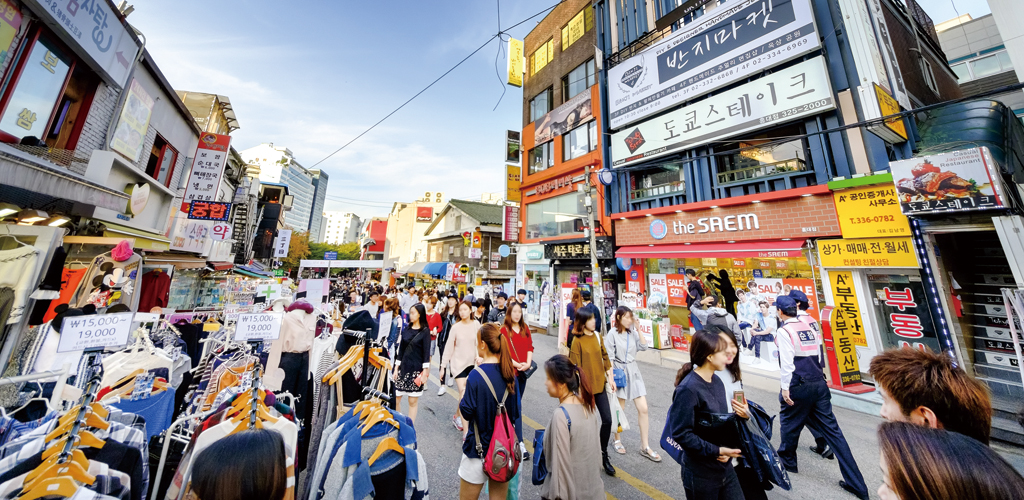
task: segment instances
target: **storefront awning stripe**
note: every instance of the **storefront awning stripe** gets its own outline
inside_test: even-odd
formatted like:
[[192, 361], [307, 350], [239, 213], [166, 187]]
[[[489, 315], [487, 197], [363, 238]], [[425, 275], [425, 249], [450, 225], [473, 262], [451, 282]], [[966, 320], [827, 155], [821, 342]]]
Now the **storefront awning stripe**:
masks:
[[790, 241], [773, 240], [735, 243], [696, 243], [688, 245], [683, 244], [621, 247], [616, 253], [617, 258], [700, 258], [704, 257], [771, 258], [800, 257], [806, 240], [802, 239], [795, 239]]
[[413, 274], [424, 273], [423, 268], [429, 263], [423, 262], [416, 262], [404, 268], [399, 271], [400, 274]]
[[448, 262], [432, 262], [425, 265], [422, 272], [433, 276], [444, 276], [447, 271]]

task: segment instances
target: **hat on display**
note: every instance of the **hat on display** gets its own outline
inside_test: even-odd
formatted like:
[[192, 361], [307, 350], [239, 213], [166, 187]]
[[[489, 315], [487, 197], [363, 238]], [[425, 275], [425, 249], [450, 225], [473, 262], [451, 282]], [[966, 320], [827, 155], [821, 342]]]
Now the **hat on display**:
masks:
[[111, 250], [111, 256], [115, 262], [123, 262], [129, 260], [133, 254], [132, 245], [126, 240], [122, 240]]

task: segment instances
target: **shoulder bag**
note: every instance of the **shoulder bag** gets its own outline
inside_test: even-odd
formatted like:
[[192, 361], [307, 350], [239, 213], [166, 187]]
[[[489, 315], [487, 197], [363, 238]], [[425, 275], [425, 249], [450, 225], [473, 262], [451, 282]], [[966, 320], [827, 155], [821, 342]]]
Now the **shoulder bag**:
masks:
[[[546, 461], [544, 445], [545, 429], [537, 429], [533, 440], [534, 456], [534, 464], [531, 481], [535, 485], [541, 485], [547, 478], [549, 471]], [[567, 422], [567, 427], [571, 432], [571, 419], [563, 406], [558, 407], [565, 415]]]
[[[613, 367], [613, 377], [616, 388], [625, 388], [628, 382], [625, 370], [621, 368]], [[619, 361], [617, 354], [617, 342], [613, 342], [613, 349], [615, 360], [625, 365], [626, 361]], [[626, 331], [626, 348], [627, 350], [626, 357], [628, 360], [628, 351], [629, 339], [631, 336], [631, 332]]]
[[[530, 366], [527, 370], [522, 372], [524, 376], [528, 379], [537, 371], [538, 365], [535, 361], [531, 360]], [[516, 334], [513, 332], [509, 332], [509, 338], [505, 340], [507, 340], [509, 345], [512, 349], [517, 358], [518, 354], [511, 339], [511, 336]]]

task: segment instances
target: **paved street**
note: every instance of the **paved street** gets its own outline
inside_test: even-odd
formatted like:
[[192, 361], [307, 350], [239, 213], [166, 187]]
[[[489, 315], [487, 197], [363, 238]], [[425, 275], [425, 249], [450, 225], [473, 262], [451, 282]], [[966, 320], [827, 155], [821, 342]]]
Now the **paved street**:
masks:
[[[658, 499], [683, 498], [679, 468], [657, 445], [671, 400], [674, 370], [640, 362], [640, 367], [647, 385], [652, 437], [651, 445], [663, 455], [663, 463], [654, 463], [639, 455], [640, 443], [635, 410], [630, 404], [625, 410], [634, 428], [623, 434], [622, 439], [628, 453], [624, 456], [612, 453], [612, 460], [619, 472], [615, 478], [602, 475], [608, 498], [624, 499]], [[452, 389], [443, 398], [436, 395], [437, 385], [435, 364], [433, 381], [426, 395], [421, 399], [417, 427], [420, 450], [427, 459], [431, 493], [433, 498], [450, 499], [457, 498], [459, 485], [457, 470], [461, 456], [461, 435], [450, 422], [457, 405], [457, 393]], [[837, 499], [854, 498], [837, 487], [841, 476], [836, 461], [821, 459], [806, 448], [814, 441], [806, 430], [801, 441], [799, 456], [800, 473], [790, 475], [794, 488], [787, 492], [777, 488], [769, 493], [769, 498], [784, 499]], [[838, 408], [835, 412], [873, 496], [881, 480], [875, 431], [881, 421], [879, 417]], [[523, 405], [525, 409], [524, 436], [531, 443], [534, 429], [546, 426], [557, 402], [548, 396], [543, 386], [544, 374], [541, 368], [528, 383]], [[554, 337], [535, 335], [536, 359], [540, 364], [556, 352]], [[777, 394], [748, 387], [746, 391], [748, 398], [760, 403], [770, 411], [777, 411]], [[521, 498], [539, 498], [539, 489], [526, 480], [521, 488]], [[1024, 456], [1008, 455], [1019, 469], [1024, 465]], [[776, 418], [774, 444], [778, 445], [778, 422]], [[533, 467], [528, 461], [524, 467]]]

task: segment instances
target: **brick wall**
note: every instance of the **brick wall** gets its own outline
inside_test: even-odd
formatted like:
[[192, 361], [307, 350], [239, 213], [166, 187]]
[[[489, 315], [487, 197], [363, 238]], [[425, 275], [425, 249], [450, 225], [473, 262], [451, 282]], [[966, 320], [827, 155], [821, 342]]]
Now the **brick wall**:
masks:
[[[524, 43], [524, 56], [527, 66], [523, 90], [523, 125], [530, 124], [529, 107], [530, 100], [547, 87], [552, 87], [552, 110], [566, 101], [561, 90], [561, 78], [575, 68], [595, 55], [596, 35], [596, 19], [594, 28], [584, 34], [582, 38], [573, 43], [567, 50], [563, 51], [561, 36], [561, 29], [577, 14], [586, 7], [590, 8], [591, 0], [564, 0], [547, 15], [526, 37]], [[554, 57], [543, 69], [531, 76], [529, 67], [530, 55], [551, 38], [554, 42]]]
[[[930, 65], [938, 88], [938, 94], [929, 88], [923, 75], [921, 66], [915, 52], [908, 49], [917, 47], [917, 42], [905, 16], [901, 14], [896, 14], [885, 5], [884, 12], [898, 63], [908, 92], [920, 103], [927, 105], [958, 98], [962, 96], [955, 74], [949, 69], [941, 49], [929, 49], [929, 40], [926, 35], [920, 34], [921, 47], [925, 58]], [[942, 57], [935, 56], [933, 50], [938, 52]]]
[[[76, 147], [76, 151], [89, 156], [95, 150], [100, 150], [104, 149], [108, 127], [119, 99], [120, 91], [100, 81], [97, 87], [93, 100]], [[146, 147], [151, 147], [151, 140]]]
[[[784, 200], [660, 215], [655, 217], [641, 217], [614, 221], [615, 243], [619, 246], [722, 242], [729, 241], [747, 241], [834, 236], [841, 236], [841, 231], [832, 195], [818, 195], [809, 197], [801, 197]], [[715, 232], [697, 233], [701, 228], [697, 220], [703, 218], [734, 216], [742, 214], [756, 214], [758, 219], [758, 229], [726, 231], [717, 228]], [[661, 220], [667, 225], [668, 233], [661, 241], [651, 237], [650, 227], [653, 220]], [[694, 225], [694, 233], [675, 234], [673, 227], [674, 222]]]

